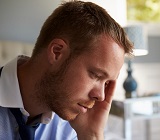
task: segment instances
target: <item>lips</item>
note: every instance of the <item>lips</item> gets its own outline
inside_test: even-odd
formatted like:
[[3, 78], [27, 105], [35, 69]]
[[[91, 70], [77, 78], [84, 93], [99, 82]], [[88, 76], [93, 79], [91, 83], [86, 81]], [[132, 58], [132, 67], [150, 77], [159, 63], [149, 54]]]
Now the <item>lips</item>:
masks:
[[95, 102], [94, 101], [92, 102], [78, 103], [78, 105], [80, 106], [80, 110], [83, 114], [84, 113], [89, 109], [91, 109], [94, 105]]
[[86, 113], [88, 108], [80, 104], [78, 104], [80, 108], [79, 109], [81, 113]]

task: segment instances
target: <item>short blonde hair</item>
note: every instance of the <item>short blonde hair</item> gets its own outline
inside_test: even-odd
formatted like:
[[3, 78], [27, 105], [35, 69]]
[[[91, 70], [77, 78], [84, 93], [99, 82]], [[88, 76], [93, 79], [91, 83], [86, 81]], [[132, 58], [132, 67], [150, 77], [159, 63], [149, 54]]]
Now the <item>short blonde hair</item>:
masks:
[[59, 7], [55, 9], [53, 13], [47, 19], [42, 27], [34, 49], [32, 55], [33, 56], [37, 55], [42, 50], [47, 47], [50, 42], [55, 38], [60, 38], [68, 41], [70, 46], [73, 53], [80, 53], [87, 49], [88, 49], [90, 43], [98, 36], [102, 34], [105, 34], [110, 37], [118, 44], [124, 48], [125, 52], [126, 53], [131, 54], [133, 50], [133, 46], [132, 44], [128, 39], [122, 27], [101, 7], [95, 4], [90, 2], [86, 2], [78, 1], [72, 0], [74, 1], [66, 2], [62, 3]]

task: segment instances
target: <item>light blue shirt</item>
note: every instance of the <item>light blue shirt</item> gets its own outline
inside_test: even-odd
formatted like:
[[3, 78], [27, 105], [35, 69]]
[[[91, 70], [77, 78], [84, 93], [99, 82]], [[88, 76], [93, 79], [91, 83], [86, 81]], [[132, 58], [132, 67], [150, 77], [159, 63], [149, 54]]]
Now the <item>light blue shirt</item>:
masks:
[[71, 128], [70, 124], [66, 121], [61, 119], [58, 115], [55, 114], [54, 118], [52, 120], [49, 124], [41, 124], [36, 131], [35, 138], [35, 140], [77, 140], [77, 137], [75, 131]]
[[[11, 107], [20, 108], [21, 111], [24, 116], [28, 117], [29, 113], [25, 110], [22, 99], [19, 87], [19, 85], [17, 77], [17, 61], [19, 65], [19, 63], [23, 63], [27, 58], [23, 56], [16, 58], [4, 66], [4, 67], [2, 71], [0, 79], [0, 140], [20, 140], [20, 137], [18, 131], [18, 125], [14, 117], [8, 108]], [[37, 129], [35, 135], [35, 140], [76, 140], [77, 138], [76, 132], [72, 128], [69, 123], [69, 122], [62, 119], [56, 114], [52, 112], [47, 112], [49, 113], [43, 114], [42, 121], [40, 121], [44, 124], [40, 124], [40, 125]]]

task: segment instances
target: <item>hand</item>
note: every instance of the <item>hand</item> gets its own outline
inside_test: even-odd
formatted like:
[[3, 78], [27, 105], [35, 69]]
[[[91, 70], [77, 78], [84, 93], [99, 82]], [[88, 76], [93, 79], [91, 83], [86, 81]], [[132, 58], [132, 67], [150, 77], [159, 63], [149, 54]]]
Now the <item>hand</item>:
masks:
[[81, 140], [103, 140], [104, 138], [104, 130], [108, 117], [110, 109], [113, 96], [115, 88], [116, 82], [117, 81], [113, 81], [109, 83], [105, 90], [105, 100], [101, 102], [96, 102], [92, 109], [89, 109], [86, 113], [82, 114], [79, 114], [74, 120], [70, 122], [71, 126], [74, 128], [77, 133], [78, 139]]

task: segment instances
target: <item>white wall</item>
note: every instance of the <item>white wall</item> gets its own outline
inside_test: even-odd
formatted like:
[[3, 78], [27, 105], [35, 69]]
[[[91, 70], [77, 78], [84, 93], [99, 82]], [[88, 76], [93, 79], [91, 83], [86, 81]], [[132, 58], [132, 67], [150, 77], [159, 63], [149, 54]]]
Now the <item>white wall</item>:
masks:
[[[39, 31], [42, 25], [46, 19], [52, 12], [63, 0], [12, 0], [0, 0], [0, 39], [3, 40], [7, 40], [22, 41], [27, 42], [34, 43], [39, 33]], [[91, 1], [96, 2], [105, 8], [106, 8], [109, 13], [118, 21], [123, 24], [126, 20], [126, 15], [125, 10], [126, 12], [125, 4], [125, 0], [111, 0], [113, 1], [107, 0], [93, 0]]]
[[36, 39], [39, 33], [39, 31], [42, 25], [45, 20], [58, 5], [60, 2], [60, 0], [46, 0], [48, 1], [42, 0], [0, 0], [0, 39], [3, 40], [8, 40], [21, 41], [33, 43]]

